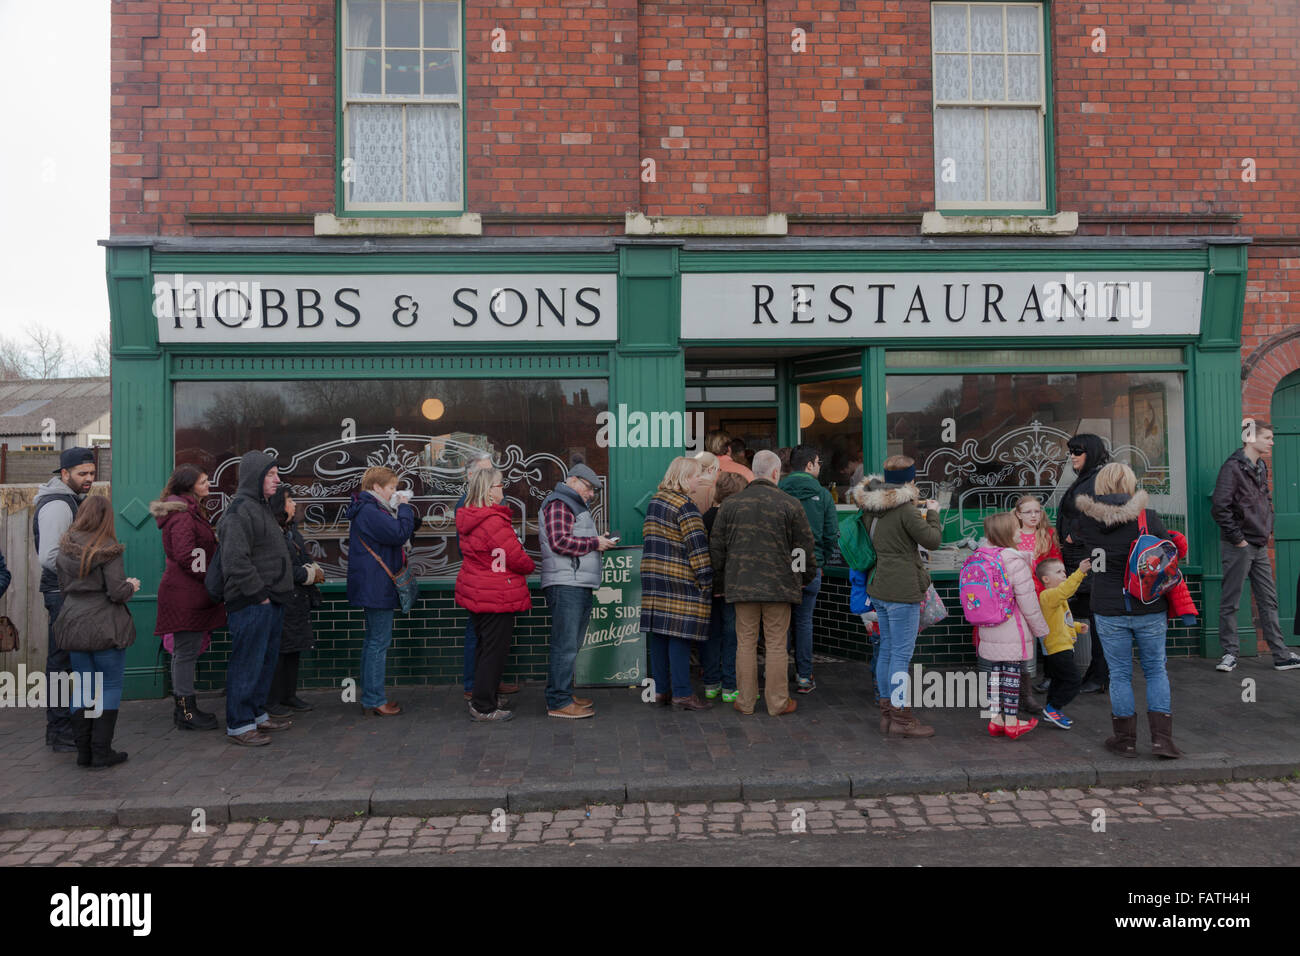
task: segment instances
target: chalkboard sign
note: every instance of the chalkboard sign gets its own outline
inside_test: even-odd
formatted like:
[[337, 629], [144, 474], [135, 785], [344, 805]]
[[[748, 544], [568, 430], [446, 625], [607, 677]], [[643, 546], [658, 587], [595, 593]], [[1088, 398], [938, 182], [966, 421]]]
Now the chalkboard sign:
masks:
[[639, 629], [641, 602], [640, 566], [642, 553], [641, 546], [614, 547], [602, 552], [602, 585], [595, 590], [591, 617], [577, 656], [576, 681], [577, 686], [623, 686], [637, 684], [648, 674], [645, 639]]

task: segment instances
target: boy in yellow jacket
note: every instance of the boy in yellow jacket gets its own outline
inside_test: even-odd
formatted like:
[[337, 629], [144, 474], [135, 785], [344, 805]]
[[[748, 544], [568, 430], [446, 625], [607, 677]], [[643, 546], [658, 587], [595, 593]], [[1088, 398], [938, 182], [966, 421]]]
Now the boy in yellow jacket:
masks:
[[1043, 717], [1055, 726], [1068, 730], [1073, 722], [1060, 710], [1076, 697], [1081, 686], [1081, 679], [1074, 661], [1074, 645], [1078, 635], [1088, 633], [1088, 624], [1074, 621], [1068, 602], [1092, 567], [1088, 559], [1081, 561], [1076, 571], [1067, 577], [1064, 563], [1058, 558], [1043, 558], [1034, 570], [1044, 587], [1039, 596], [1041, 610], [1050, 630], [1043, 640], [1045, 673], [1051, 681]]

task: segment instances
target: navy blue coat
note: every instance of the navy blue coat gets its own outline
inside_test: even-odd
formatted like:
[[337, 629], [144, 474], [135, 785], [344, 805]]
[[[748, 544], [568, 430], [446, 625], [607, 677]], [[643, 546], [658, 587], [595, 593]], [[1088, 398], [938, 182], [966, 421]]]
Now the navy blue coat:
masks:
[[10, 584], [12, 575], [7, 568], [3, 553], [0, 551], [0, 596], [3, 596]]
[[362, 544], [361, 539], [382, 559], [391, 573], [396, 575], [404, 565], [403, 545], [414, 536], [416, 528], [416, 511], [410, 504], [399, 505], [396, 518], [369, 492], [356, 493], [346, 514], [350, 522], [347, 581], [347, 597], [351, 605], [364, 608], [393, 609], [398, 607], [397, 587]]

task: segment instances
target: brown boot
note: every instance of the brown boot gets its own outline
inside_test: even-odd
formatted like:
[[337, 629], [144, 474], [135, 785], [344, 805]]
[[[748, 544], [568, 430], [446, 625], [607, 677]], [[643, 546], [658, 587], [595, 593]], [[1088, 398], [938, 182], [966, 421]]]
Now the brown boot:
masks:
[[1172, 738], [1172, 715], [1149, 711], [1148, 718], [1152, 741], [1152, 752], [1154, 756], [1170, 759], [1176, 759], [1184, 755], [1176, 746]]
[[1026, 673], [1026, 669], [1022, 665], [1022, 672], [1019, 703], [1019, 710], [1032, 714], [1043, 714], [1044, 702], [1042, 698], [1035, 695], [1033, 687], [1033, 679]]
[[892, 708], [888, 698], [882, 698], [878, 700], [880, 712], [880, 733], [889, 735], [892, 721]]
[[911, 738], [925, 738], [934, 736], [935, 732], [933, 727], [921, 724], [909, 707], [895, 707], [891, 706], [889, 733], [892, 736], [901, 736]]
[[1120, 717], [1112, 714], [1113, 736], [1107, 739], [1104, 744], [1107, 750], [1124, 757], [1136, 757], [1136, 730], [1137, 724], [1136, 715], [1125, 717]]

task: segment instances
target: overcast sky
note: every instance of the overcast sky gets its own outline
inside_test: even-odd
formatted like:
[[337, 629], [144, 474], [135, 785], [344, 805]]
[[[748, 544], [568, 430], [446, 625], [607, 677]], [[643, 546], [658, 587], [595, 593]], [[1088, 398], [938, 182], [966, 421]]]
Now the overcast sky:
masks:
[[104, 251], [96, 242], [109, 232], [110, 0], [0, 0], [0, 124], [5, 142], [0, 159], [0, 335], [19, 339], [30, 325], [48, 324], [79, 349], [109, 327]]

